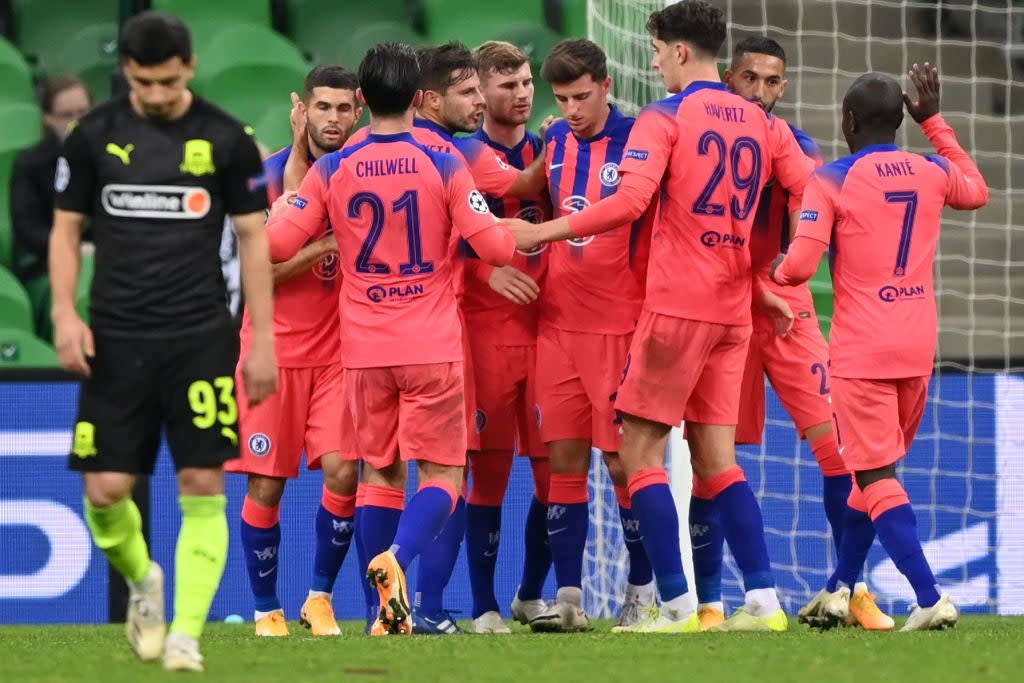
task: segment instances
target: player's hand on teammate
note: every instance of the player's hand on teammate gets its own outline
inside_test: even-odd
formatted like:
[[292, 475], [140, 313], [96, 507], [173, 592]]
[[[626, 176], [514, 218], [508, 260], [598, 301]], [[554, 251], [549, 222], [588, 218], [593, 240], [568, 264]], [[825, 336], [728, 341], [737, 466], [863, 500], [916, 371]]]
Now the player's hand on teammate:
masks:
[[755, 294], [754, 302], [758, 309], [772, 320], [776, 334], [780, 337], [786, 337], [793, 327], [795, 316], [789, 304], [779, 296], [770, 291], [764, 290]]
[[908, 112], [919, 125], [940, 111], [940, 84], [937, 69], [926, 62], [921, 66], [914, 64], [908, 74], [915, 87], [917, 99], [913, 101], [905, 91], [903, 97]]
[[326, 253], [338, 253], [338, 247], [335, 234], [333, 233], [328, 234], [319, 240], [318, 241]]
[[489, 278], [488, 283], [492, 290], [514, 303], [522, 305], [528, 304], [536, 300], [540, 291], [538, 284], [528, 275], [511, 266], [494, 268]]
[[546, 135], [551, 126], [561, 119], [561, 117], [550, 115], [545, 118], [540, 127], [539, 131], [539, 135], [542, 141], [546, 139]]
[[255, 406], [277, 391], [278, 385], [278, 370], [273, 340], [259, 341], [254, 339], [243, 365], [242, 376], [250, 406]]
[[268, 219], [274, 218], [284, 213], [293, 202], [295, 197], [297, 196], [297, 192], [293, 191], [288, 191], [284, 193], [274, 201], [268, 213]]
[[72, 311], [54, 320], [54, 339], [60, 362], [64, 369], [87, 377], [91, 375], [91, 369], [88, 361], [95, 355], [94, 337], [90, 328], [76, 312]]
[[506, 218], [501, 221], [509, 228], [515, 239], [517, 249], [524, 251], [530, 251], [534, 249], [542, 243], [539, 225], [524, 220], [513, 218]]

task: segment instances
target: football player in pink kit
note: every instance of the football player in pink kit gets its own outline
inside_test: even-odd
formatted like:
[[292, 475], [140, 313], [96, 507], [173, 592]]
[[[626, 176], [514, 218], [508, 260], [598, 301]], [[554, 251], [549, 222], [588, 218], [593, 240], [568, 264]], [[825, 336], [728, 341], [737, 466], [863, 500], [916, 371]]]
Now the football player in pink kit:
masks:
[[[538, 410], [542, 438], [548, 445], [551, 471], [548, 504], [547, 532], [558, 588], [556, 601], [528, 622], [534, 631], [572, 631], [590, 628], [582, 603], [582, 565], [589, 524], [589, 472], [593, 448], [601, 449], [616, 489], [625, 541], [630, 555], [630, 572], [620, 624], [631, 624], [656, 601], [651, 571], [626, 494], [626, 481], [617, 457], [621, 436], [613, 405], [629, 345], [642, 304], [644, 272], [651, 225], [650, 214], [625, 221], [604, 234], [550, 244], [548, 276], [540, 298], [541, 304], [537, 346]], [[611, 86], [604, 51], [590, 40], [569, 38], [555, 46], [542, 65], [541, 75], [551, 86], [564, 118], [551, 126], [546, 135], [549, 196], [556, 216], [578, 211], [616, 192], [620, 180], [618, 169], [634, 119], [624, 116], [607, 102]], [[521, 592], [516, 597], [521, 601], [539, 597]]]
[[[638, 519], [663, 604], [645, 619], [620, 631], [675, 633], [699, 631], [696, 607], [683, 572], [677, 514], [663, 461], [671, 427], [686, 420], [694, 474], [706, 483], [706, 493], [719, 507], [724, 535], [743, 574], [746, 591], [745, 607], [717, 628], [728, 630], [785, 630], [788, 622], [778, 600], [768, 558], [759, 506], [735, 457], [735, 440], [740, 386], [751, 328], [751, 259], [747, 244], [761, 190], [772, 176], [798, 198], [815, 162], [803, 153], [788, 127], [753, 103], [731, 93], [719, 80], [715, 57], [726, 36], [724, 13], [702, 0], [684, 0], [653, 13], [647, 24], [656, 51], [652, 62], [673, 96], [646, 107], [637, 119], [625, 149], [618, 192], [588, 208], [540, 227], [517, 221], [514, 226], [520, 248], [555, 239], [585, 238], [638, 218], [660, 188], [660, 201], [652, 241], [644, 306], [625, 365], [615, 406], [623, 418], [622, 464], [627, 474], [634, 518]], [[782, 314], [781, 299], [760, 291], [758, 303]]]
[[[333, 235], [308, 243], [291, 261], [274, 265], [275, 305], [274, 322], [280, 378], [279, 392], [257, 406], [250, 407], [239, 382], [241, 445], [240, 457], [225, 464], [225, 471], [248, 473], [248, 491], [241, 513], [241, 539], [255, 604], [255, 625], [257, 636], [287, 636], [288, 628], [276, 590], [280, 538], [280, 506], [287, 479], [297, 477], [303, 449], [310, 469], [324, 469], [324, 487], [315, 525], [317, 539], [311, 590], [299, 618], [316, 635], [339, 635], [331, 601], [333, 585], [352, 539], [357, 463], [351, 448], [342, 449], [342, 373], [337, 307], [339, 267]], [[317, 66], [306, 78], [303, 98], [298, 104], [295, 143], [268, 158], [264, 164], [270, 204], [282, 195], [286, 164], [292, 156], [316, 159], [341, 147], [361, 114], [355, 94], [358, 85], [355, 74], [341, 66]], [[241, 355], [238, 366], [240, 373], [250, 344], [251, 329], [246, 308], [241, 333]]]
[[[532, 600], [513, 602], [513, 616], [534, 609], [529, 618], [545, 608], [540, 592], [551, 562], [547, 544], [546, 509], [549, 472], [546, 448], [541, 440], [536, 415], [536, 347], [539, 306], [537, 299], [547, 267], [546, 245], [533, 252], [517, 253], [512, 265], [496, 268], [477, 259], [467, 259], [463, 309], [473, 362], [480, 450], [470, 454], [471, 481], [466, 508], [466, 554], [473, 599], [473, 632], [478, 633], [512, 633], [502, 619], [493, 586], [500, 538], [501, 511], [515, 452], [530, 457], [536, 487], [525, 527], [525, 552], [522, 583]], [[525, 128], [533, 107], [534, 81], [527, 54], [511, 43], [490, 40], [474, 50], [486, 109], [484, 121], [473, 137], [487, 145], [511, 167], [523, 169], [543, 154], [543, 140]], [[552, 215], [547, 197], [535, 200], [485, 195], [492, 210], [498, 217], [513, 216], [539, 223]]]
[[[923, 416], [936, 347], [937, 319], [934, 286], [934, 263], [944, 206], [971, 211], [987, 204], [988, 189], [982, 175], [939, 112], [938, 72], [927, 63], [908, 72], [918, 94], [913, 102], [893, 79], [873, 72], [857, 78], [844, 97], [842, 127], [851, 155], [822, 167], [809, 182], [804, 195], [797, 232], [788, 254], [777, 259], [771, 278], [782, 286], [802, 283], [812, 276], [825, 249], [831, 246], [835, 310], [830, 343], [833, 398], [840, 452], [856, 478], [849, 505], [869, 514], [884, 549], [914, 589], [917, 605], [901, 631], [941, 629], [955, 626], [959, 613], [947, 595], [941, 595], [919, 540], [916, 519], [908, 497], [896, 474], [895, 464], [906, 455]], [[866, 559], [868, 547], [853, 549], [843, 542], [836, 573], [812, 605], [822, 626], [843, 622], [849, 610], [850, 587]], [[893, 142], [903, 118], [903, 104], [939, 154], [924, 156], [900, 150]]]
[[[276, 261], [290, 258], [306, 242], [322, 235], [327, 224], [335, 226], [342, 272], [341, 329], [345, 400], [356, 417], [355, 447], [364, 465], [364, 483], [401, 495], [406, 475], [399, 459], [417, 461], [421, 487], [402, 514], [389, 548], [369, 561], [368, 575], [380, 594], [379, 618], [371, 634], [412, 634], [412, 622], [404, 572], [410, 562], [440, 534], [454, 509], [463, 480], [467, 444], [461, 324], [455, 295], [451, 243], [454, 228], [483, 260], [498, 266], [510, 262], [515, 249], [512, 236], [493, 216], [462, 161], [453, 155], [436, 152], [418, 143], [411, 134], [414, 109], [422, 97], [417, 56], [407, 45], [388, 43], [370, 49], [359, 68], [360, 97], [371, 109], [371, 130], [365, 141], [319, 159], [307, 175], [291, 208], [270, 222], [271, 257]], [[365, 509], [362, 522], [374, 529], [372, 507]]]
[[[837, 554], [843, 529], [848, 524], [856, 535], [868, 531], [868, 543], [875, 536], [868, 516], [846, 507], [852, 479], [839, 454], [832, 428], [832, 413], [827, 376], [828, 348], [817, 321], [809, 286], [784, 288], [767, 282], [767, 288], [787, 302], [793, 312], [793, 326], [784, 337], [776, 333], [773, 320], [756, 306], [751, 309], [753, 328], [743, 379], [736, 444], [761, 444], [765, 420], [765, 375], [769, 378], [782, 403], [793, 420], [800, 437], [807, 440], [819, 464], [823, 480], [823, 499]], [[705, 631], [725, 620], [721, 599], [722, 533], [717, 509], [703, 492], [704, 482], [695, 477], [689, 520], [701, 627]], [[786, 55], [781, 45], [771, 38], [752, 36], [741, 40], [734, 48], [731, 66], [724, 74], [729, 89], [771, 112], [786, 88]], [[762, 271], [753, 275], [765, 278], [774, 253], [787, 250], [795, 226], [790, 219], [789, 195], [781, 185], [771, 181], [763, 190], [752, 230], [750, 246], [754, 262], [765, 263]], [[859, 582], [851, 607], [851, 623], [872, 630], [887, 630], [893, 627], [892, 619], [880, 611], [865, 584]], [[805, 153], [820, 164], [820, 149], [803, 131], [789, 125]]]
[[[413, 134], [417, 141], [433, 150], [454, 154], [464, 161], [480, 190], [494, 197], [535, 197], [542, 191], [544, 179], [543, 158], [538, 158], [522, 171], [508, 164], [483, 142], [473, 137], [455, 137], [456, 132], [473, 133], [481, 126], [484, 104], [476, 63], [471, 53], [462, 44], [453, 42], [437, 46], [422, 47], [418, 52], [424, 95], [416, 113]], [[435, 543], [425, 551], [419, 562], [416, 583], [414, 625], [415, 633], [443, 635], [459, 633], [460, 629], [442, 605], [443, 594], [455, 565], [466, 525], [465, 499], [460, 494], [453, 517]], [[466, 384], [468, 446], [470, 451], [480, 450], [476, 421], [475, 381]], [[389, 503], [375, 494], [373, 489], [364, 485], [359, 488], [367, 493], [357, 505], [357, 521], [361, 515], [358, 509], [368, 507], [387, 508]], [[462, 258], [454, 259], [456, 295], [461, 302], [463, 286]], [[470, 342], [464, 338], [466, 377], [474, 377]], [[357, 538], [357, 549], [369, 557], [386, 548], [362, 548]], [[349, 146], [361, 142], [367, 133], [359, 130], [349, 142]], [[391, 503], [390, 524], [397, 524], [398, 511]], [[452, 248], [461, 250], [457, 236]]]

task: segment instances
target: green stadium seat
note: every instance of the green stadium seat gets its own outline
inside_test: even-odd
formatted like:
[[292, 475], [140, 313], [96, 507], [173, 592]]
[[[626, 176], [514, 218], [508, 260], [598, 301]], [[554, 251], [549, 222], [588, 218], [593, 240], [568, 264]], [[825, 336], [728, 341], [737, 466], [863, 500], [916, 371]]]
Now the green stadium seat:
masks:
[[50, 73], [48, 63], [50, 57], [61, 49], [69, 37], [86, 27], [97, 24], [117, 25], [121, 11], [121, 0], [14, 0], [15, 30], [16, 42], [23, 53], [38, 62], [38, 66]]
[[111, 91], [112, 74], [118, 62], [118, 25], [113, 22], [92, 24], [76, 31], [57, 46], [46, 56], [42, 65], [47, 74], [72, 74], [82, 79], [93, 93], [94, 101], [98, 103], [109, 99]]
[[41, 112], [34, 102], [11, 102], [0, 104], [0, 148], [0, 152], [23, 149], [33, 144], [40, 139], [42, 132]]
[[35, 330], [31, 303], [29, 297], [21, 283], [6, 268], [0, 267], [0, 327], [25, 330], [31, 333]]
[[822, 259], [816, 274], [812, 278], [809, 283], [815, 310], [823, 333], [827, 341], [829, 337], [834, 308], [833, 295], [833, 290], [830, 273], [828, 257]]
[[0, 328], [0, 368], [51, 368], [59, 366], [58, 356], [52, 347], [35, 337], [31, 332], [19, 329], [8, 329]]
[[12, 264], [13, 236], [10, 214], [10, 178], [15, 157], [19, 151], [34, 144], [40, 137], [42, 132], [41, 116], [38, 108], [33, 102], [0, 103], [0, 170], [0, 265], [8, 267]]
[[289, 102], [289, 92], [300, 90], [309, 69], [297, 47], [267, 27], [250, 24], [235, 24], [218, 32], [213, 40], [198, 52], [199, 65], [192, 85], [197, 93], [221, 106], [250, 126], [263, 119], [268, 106]]
[[[0, 266], [5, 267], [11, 267], [13, 258], [13, 233], [8, 213], [0, 217]], [[9, 211], [4, 204], [0, 204], [0, 210]]]
[[540, 68], [545, 58], [562, 38], [546, 26], [520, 22], [496, 29], [494, 40], [503, 40], [516, 45], [526, 53], [534, 72], [535, 77], [539, 77]]
[[151, 8], [181, 18], [189, 27], [195, 53], [202, 55], [206, 47], [216, 40], [223, 30], [236, 24], [248, 24], [262, 27], [268, 31], [272, 31], [272, 14], [269, 0], [152, 0]]
[[[290, 114], [292, 105], [290, 101], [265, 105], [265, 112], [261, 118], [254, 120], [251, 124], [255, 132], [255, 137], [272, 152], [276, 151], [292, 143], [292, 136], [290, 122]], [[300, 93], [301, 83], [293, 89]]]
[[15, 102], [33, 103], [36, 99], [32, 83], [31, 69], [16, 47], [0, 36], [0, 83], [4, 83], [0, 90], [0, 104]]
[[151, 9], [181, 18], [191, 29], [194, 25], [213, 24], [249, 23], [261, 25], [268, 28], [272, 27], [271, 4], [269, 0], [151, 0]]
[[[523, 25], [532, 27], [531, 41], [537, 44], [555, 44], [559, 36], [546, 26], [542, 0], [531, 0], [515, 3], [481, 3], [476, 0], [422, 0], [423, 20], [427, 35], [432, 43], [442, 43], [458, 39], [471, 49], [489, 40], [509, 40], [519, 38], [529, 30]], [[544, 53], [538, 56], [543, 59]]]
[[587, 0], [561, 0], [563, 23], [562, 34], [566, 37], [586, 37], [588, 34], [588, 25]]
[[416, 48], [426, 43], [426, 38], [418, 34], [408, 25], [390, 21], [374, 21], [356, 27], [346, 34], [346, 39], [342, 41], [335, 41], [324, 48], [317, 63], [335, 63], [344, 65], [355, 71], [369, 49], [381, 42], [404, 42]]
[[[403, 25], [407, 28], [412, 27], [408, 0], [375, 0], [369, 3], [362, 0], [335, 0], [331, 3], [320, 0], [289, 0], [288, 5], [288, 19], [289, 31], [298, 46], [311, 57], [312, 61], [319, 64], [330, 63], [340, 63], [354, 70], [359, 62], [337, 61], [338, 49], [351, 39], [351, 34], [361, 26], [383, 22]], [[386, 40], [402, 41], [402, 37], [397, 36]], [[359, 53], [360, 60], [365, 50]]]

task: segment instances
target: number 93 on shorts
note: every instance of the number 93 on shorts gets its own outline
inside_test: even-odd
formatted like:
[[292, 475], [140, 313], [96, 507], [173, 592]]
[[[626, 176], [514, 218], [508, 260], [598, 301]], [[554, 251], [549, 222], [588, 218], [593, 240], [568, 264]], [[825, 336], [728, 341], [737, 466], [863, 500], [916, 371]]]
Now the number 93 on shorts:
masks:
[[177, 470], [187, 467], [220, 467], [225, 461], [238, 456], [238, 408], [235, 395], [234, 366], [237, 356], [237, 335], [229, 325], [214, 330], [171, 339], [134, 339], [95, 335], [96, 355], [91, 361], [92, 374], [82, 385], [69, 465], [71, 469], [85, 471], [111, 471], [144, 474], [152, 473], [163, 429]]

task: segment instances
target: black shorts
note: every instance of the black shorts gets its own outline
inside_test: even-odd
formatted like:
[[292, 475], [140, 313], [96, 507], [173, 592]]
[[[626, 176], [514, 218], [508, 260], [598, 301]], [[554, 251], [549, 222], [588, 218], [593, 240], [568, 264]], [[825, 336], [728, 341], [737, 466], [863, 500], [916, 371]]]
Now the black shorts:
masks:
[[164, 428], [177, 471], [188, 467], [220, 467], [225, 461], [238, 457], [238, 413], [235, 395], [234, 370], [238, 356], [238, 336], [229, 325], [214, 330], [168, 340], [144, 340], [95, 335], [96, 354], [90, 363], [92, 375], [83, 382], [69, 465], [69, 469], [90, 472], [122, 472], [136, 474], [152, 474], [160, 442], [161, 428]]

